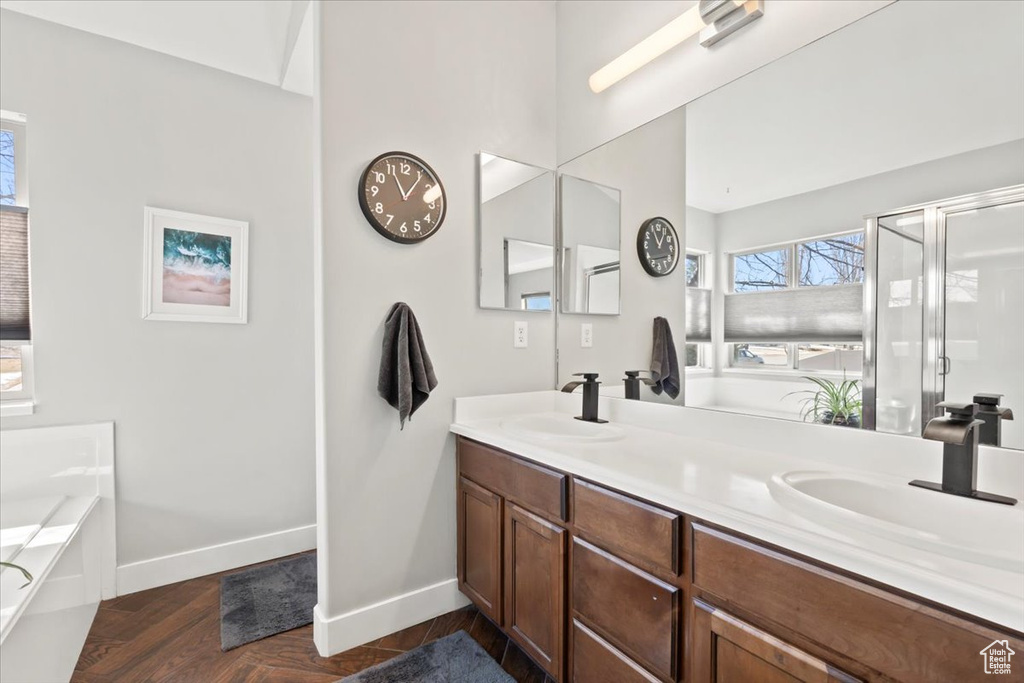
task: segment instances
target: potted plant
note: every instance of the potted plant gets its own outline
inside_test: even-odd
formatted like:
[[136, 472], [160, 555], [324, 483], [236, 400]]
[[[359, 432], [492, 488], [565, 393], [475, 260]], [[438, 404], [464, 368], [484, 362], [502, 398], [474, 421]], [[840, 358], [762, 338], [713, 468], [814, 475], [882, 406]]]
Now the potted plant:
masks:
[[31, 574], [24, 568], [19, 565], [7, 562], [0, 561], [0, 566], [5, 567], [9, 567], [17, 570], [21, 572], [26, 579], [26, 583], [21, 586], [21, 588], [28, 586], [32, 582], [33, 578]]
[[835, 425], [859, 428], [861, 423], [862, 403], [858, 381], [845, 379], [839, 384], [825, 378], [806, 376], [804, 377], [819, 387], [815, 390], [802, 390], [785, 395], [807, 394], [802, 403], [801, 416], [803, 420]]

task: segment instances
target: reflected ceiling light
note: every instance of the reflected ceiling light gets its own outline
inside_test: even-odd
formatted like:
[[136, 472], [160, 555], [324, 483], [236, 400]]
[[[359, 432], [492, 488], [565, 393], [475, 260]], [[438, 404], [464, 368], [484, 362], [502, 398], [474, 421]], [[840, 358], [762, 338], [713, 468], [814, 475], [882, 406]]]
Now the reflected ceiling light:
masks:
[[437, 184], [432, 187], [423, 194], [422, 199], [424, 203], [432, 203], [441, 197], [442, 191], [441, 185]]
[[899, 227], [906, 227], [906, 226], [922, 224], [924, 221], [923, 215], [915, 215], [913, 216], [898, 218], [896, 221], [896, 225]]
[[699, 32], [701, 45], [707, 47], [721, 40], [762, 15], [763, 11], [761, 0], [701, 0], [698, 4], [681, 15], [590, 76], [589, 87], [595, 93], [599, 93]]

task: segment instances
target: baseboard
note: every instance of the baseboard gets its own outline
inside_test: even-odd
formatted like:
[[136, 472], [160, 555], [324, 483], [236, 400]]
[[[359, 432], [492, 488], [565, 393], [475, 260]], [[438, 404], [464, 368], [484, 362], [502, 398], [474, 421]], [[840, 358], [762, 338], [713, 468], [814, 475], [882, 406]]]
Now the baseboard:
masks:
[[314, 549], [316, 545], [316, 524], [281, 531], [119, 566], [117, 570], [117, 594], [122, 595], [182, 581]]
[[467, 605], [469, 601], [458, 589], [457, 580], [453, 578], [331, 618], [324, 617], [319, 604], [314, 608], [314, 642], [320, 655], [326, 657], [336, 654]]

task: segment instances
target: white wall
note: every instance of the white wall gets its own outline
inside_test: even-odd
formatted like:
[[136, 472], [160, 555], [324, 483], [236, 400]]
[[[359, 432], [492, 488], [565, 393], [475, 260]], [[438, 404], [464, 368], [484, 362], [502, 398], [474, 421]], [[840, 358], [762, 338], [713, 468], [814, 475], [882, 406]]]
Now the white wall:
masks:
[[[685, 166], [686, 108], [679, 109], [610, 142], [559, 168], [560, 172], [619, 189], [621, 193], [621, 315], [615, 316], [561, 315], [558, 328], [559, 386], [570, 380], [575, 372], [599, 372], [605, 389], [621, 388], [625, 370], [651, 368], [653, 318], [664, 316], [670, 323], [680, 363], [684, 362], [685, 267], [682, 263], [667, 277], [651, 277], [643, 269], [636, 252], [636, 235], [644, 220], [660, 215], [672, 223], [684, 245], [686, 240]], [[593, 347], [580, 348], [580, 323], [593, 324]], [[650, 390], [641, 391], [643, 400], [660, 400]], [[675, 402], [682, 402], [682, 392]]]
[[692, 0], [579, 0], [558, 3], [558, 162], [563, 163], [684, 104], [889, 4], [891, 0], [833, 0], [814, 2], [803, 0], [765, 0], [764, 16], [725, 41], [709, 49], [701, 47], [695, 38], [687, 41], [600, 94], [591, 93], [586, 80], [594, 72], [697, 3]]
[[[34, 416], [4, 419], [3, 428], [114, 420], [116, 427], [118, 564], [123, 565], [301, 527], [306, 531], [263, 540], [261, 553], [275, 554], [311, 544], [314, 483], [310, 275], [312, 168], [312, 108], [310, 100], [261, 83], [4, 10], [0, 27], [0, 107], [27, 114], [36, 403]], [[145, 323], [141, 318], [143, 207], [149, 205], [250, 221], [249, 324]], [[228, 550], [215, 554], [212, 566], [191, 555], [179, 570], [201, 574], [236, 557]], [[132, 587], [142, 587], [155, 564], [133, 564]]]
[[[553, 315], [530, 315], [529, 348], [513, 349], [513, 322], [522, 313], [479, 310], [477, 286], [476, 155], [481, 150], [553, 169], [555, 145], [555, 8], [553, 2], [348, 2], [318, 4], [319, 24], [323, 239], [317, 246], [323, 261], [322, 318], [323, 368], [318, 378], [323, 405], [318, 428], [322, 446], [318, 456], [318, 503], [319, 591], [315, 631], [320, 652], [335, 652], [441, 613], [462, 602], [456, 589], [454, 438], [449, 433], [453, 397], [549, 388], [553, 380]], [[355, 194], [361, 171], [379, 152], [402, 149], [423, 157], [438, 172], [447, 192], [447, 218], [437, 233], [422, 244], [402, 246], [382, 238], [364, 221]], [[417, 315], [440, 384], [402, 432], [397, 414], [375, 393], [383, 322], [390, 305], [405, 300]]]
[[[862, 229], [865, 215], [1002, 187], [1024, 182], [1024, 139], [1002, 144], [919, 164], [825, 188], [715, 215], [721, 251], [727, 253], [832, 233]], [[691, 173], [700, 173], [700, 168], [690, 168]]]
[[[717, 236], [716, 214], [687, 205], [686, 210], [686, 249], [710, 254], [715, 251]], [[711, 282], [706, 282], [710, 286]]]

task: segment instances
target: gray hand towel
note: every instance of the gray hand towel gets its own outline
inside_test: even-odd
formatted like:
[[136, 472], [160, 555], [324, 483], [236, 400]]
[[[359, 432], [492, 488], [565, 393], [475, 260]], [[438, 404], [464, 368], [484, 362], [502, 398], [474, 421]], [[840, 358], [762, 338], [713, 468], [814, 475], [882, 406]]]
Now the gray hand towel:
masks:
[[674, 399], [678, 397], [681, 386], [679, 369], [676, 350], [668, 321], [662, 317], [655, 317], [653, 325], [653, 344], [651, 368], [652, 378], [655, 382], [651, 386], [652, 391], [659, 396], [663, 391], [670, 397]]
[[378, 382], [378, 394], [399, 412], [401, 428], [404, 429], [404, 423], [429, 397], [430, 392], [437, 386], [437, 380], [416, 317], [407, 304], [400, 302], [393, 305], [386, 317]]

